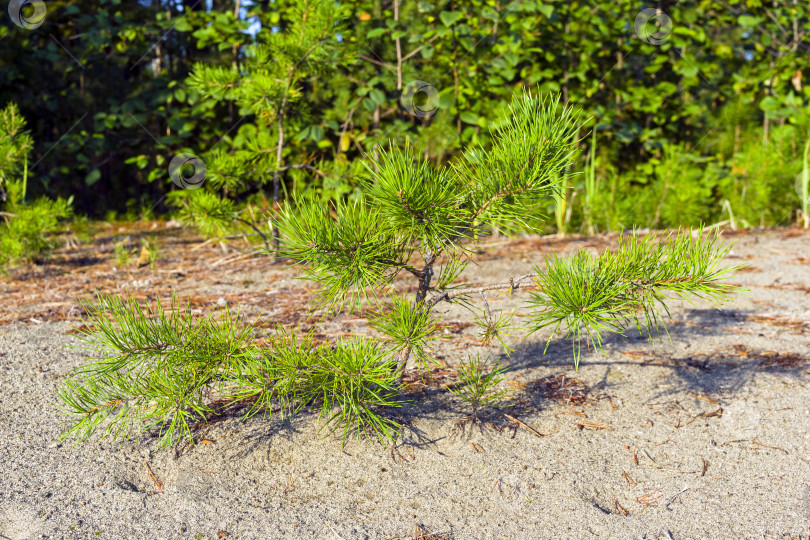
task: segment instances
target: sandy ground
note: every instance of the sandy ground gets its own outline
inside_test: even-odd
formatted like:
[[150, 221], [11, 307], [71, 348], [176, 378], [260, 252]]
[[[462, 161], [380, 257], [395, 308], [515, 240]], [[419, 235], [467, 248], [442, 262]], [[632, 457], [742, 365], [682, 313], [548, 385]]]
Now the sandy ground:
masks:
[[[608, 339], [608, 355], [585, 353], [579, 371], [574, 372], [569, 346], [556, 340], [543, 356], [545, 333], [514, 341], [516, 351], [506, 360], [516, 405], [505, 412], [545, 436], [539, 437], [501, 415], [495, 421], [500, 430], [453, 429], [464, 413], [456, 400], [439, 386], [414, 386], [409, 396], [414, 402], [402, 415], [408, 426], [395, 450], [366, 442], [351, 442], [343, 450], [334, 438], [319, 438], [317, 418], [304, 414], [289, 420], [230, 417], [204, 428], [196, 437], [211, 442], [177, 450], [158, 451], [154, 438], [122, 442], [56, 443], [59, 426], [54, 389], [70, 369], [88, 361], [84, 351], [68, 348], [77, 341], [66, 331], [77, 322], [45, 321], [25, 314], [0, 329], [0, 538], [247, 538], [412, 538], [417, 524], [451, 539], [508, 538], [808, 538], [810, 534], [810, 363], [810, 236], [795, 230], [734, 236], [737, 243], [728, 262], [752, 264], [733, 280], [752, 289], [720, 313], [704, 305], [675, 305], [669, 325], [671, 339], [651, 343], [637, 336]], [[286, 320], [291, 310], [304, 311], [293, 272], [259, 262], [240, 271], [235, 263], [215, 279], [179, 280], [177, 290], [230, 300], [235, 293], [267, 299], [247, 312], [268, 320]], [[565, 249], [569, 241], [528, 239], [494, 245], [468, 279], [481, 283], [519, 274], [549, 251]], [[469, 315], [453, 306], [441, 306], [450, 325], [437, 355], [452, 367], [467, 353], [499, 351], [479, 348]], [[323, 333], [365, 333], [365, 319], [345, 316], [320, 328]], [[526, 295], [518, 292], [512, 298], [492, 296], [493, 309], [515, 308]], [[11, 296], [23, 285], [6, 279], [0, 285]], [[542, 381], [563, 381], [567, 383], [554, 395]], [[136, 277], [126, 287], [149, 289], [150, 282]], [[582, 240], [602, 249], [609, 239]], [[160, 493], [144, 463], [163, 486]], [[21, 305], [1, 308], [19, 313]]]

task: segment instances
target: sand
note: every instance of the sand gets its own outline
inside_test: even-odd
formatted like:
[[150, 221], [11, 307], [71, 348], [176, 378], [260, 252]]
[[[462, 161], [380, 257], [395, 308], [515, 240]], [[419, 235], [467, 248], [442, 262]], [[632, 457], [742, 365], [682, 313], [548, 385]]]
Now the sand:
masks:
[[[466, 414], [458, 401], [440, 387], [417, 385], [408, 396], [415, 402], [402, 413], [408, 427], [394, 450], [359, 440], [341, 447], [338, 439], [319, 435], [316, 415], [302, 414], [289, 420], [229, 417], [197, 432], [198, 444], [177, 450], [159, 450], [151, 437], [115, 443], [93, 439], [86, 443], [56, 442], [60, 429], [54, 389], [70, 369], [88, 361], [65, 322], [18, 322], [0, 327], [0, 538], [20, 539], [43, 538], [306, 538], [353, 539], [412, 538], [417, 524], [452, 539], [599, 538], [807, 538], [810, 534], [810, 363], [810, 236], [795, 230], [735, 235], [737, 243], [728, 262], [753, 265], [733, 280], [752, 289], [719, 312], [703, 304], [675, 304], [669, 322], [670, 338], [651, 343], [636, 335], [609, 338], [607, 355], [585, 352], [578, 372], [573, 369], [570, 347], [557, 339], [543, 356], [546, 333], [512, 341], [516, 350], [506, 362], [515, 405], [505, 411], [544, 437], [493, 412], [497, 430], [469, 426], [462, 432], [455, 423]], [[471, 281], [486, 282], [521, 273], [527, 265], [540, 261], [546, 245], [534, 238], [496, 245], [472, 272]], [[499, 351], [477, 347], [475, 327], [465, 327], [470, 315], [454, 306], [441, 305], [447, 322], [455, 322], [437, 354], [452, 367], [468, 353]], [[229, 272], [216, 283], [186, 283], [183, 290], [232, 291], [251, 283], [256, 295], [293, 286], [294, 270], [277, 271], [271, 284], [255, 269]], [[537, 387], [537, 380], [565, 375], [572, 400], [552, 399]], [[345, 316], [324, 326], [323, 332], [366, 333], [364, 319]], [[512, 298], [491, 296], [493, 309], [517, 307], [525, 292]], [[588, 400], [580, 401], [577, 388], [578, 380], [587, 387]], [[580, 240], [600, 247], [610, 240]]]

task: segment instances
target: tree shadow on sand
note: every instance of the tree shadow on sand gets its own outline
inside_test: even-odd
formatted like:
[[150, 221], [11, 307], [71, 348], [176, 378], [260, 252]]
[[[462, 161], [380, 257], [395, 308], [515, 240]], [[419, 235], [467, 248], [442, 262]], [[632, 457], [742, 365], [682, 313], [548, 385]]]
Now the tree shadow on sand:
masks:
[[[746, 335], [760, 331], [749, 312], [693, 309], [666, 325], [672, 342], [682, 344], [673, 350], [664, 331], [653, 343], [633, 329], [624, 336], [615, 334], [606, 337], [604, 345], [608, 354], [584, 353], [582, 365], [599, 365], [607, 367], [599, 381], [586, 386], [574, 372], [571, 345], [560, 338], [553, 340], [544, 355], [545, 340], [523, 341], [509, 357], [504, 356], [499, 360], [510, 369], [515, 390], [510, 408], [490, 410], [481, 423], [495, 431], [527, 429], [519, 423], [520, 417], [534, 414], [553, 406], [575, 406], [610, 398], [623, 383], [610, 378], [611, 370], [620, 366], [667, 369], [664, 383], [656, 386], [662, 390], [648, 394], [651, 401], [686, 392], [695, 394], [732, 396], [759, 374], [770, 372], [797, 378], [807, 369], [808, 355], [758, 350], [736, 343], [701, 351], [698, 345], [702, 339], [733, 335], [744, 327]], [[449, 433], [428, 433], [417, 426], [417, 420], [434, 420], [448, 423], [448, 432], [453, 420], [465, 417], [460, 403], [446, 390], [459, 381], [453, 368], [434, 367], [426, 371], [414, 367], [406, 372], [404, 392], [400, 396], [408, 402], [406, 406], [383, 408], [377, 411], [403, 428], [391, 448], [395, 461], [402, 448], [438, 450], [437, 442], [453, 436]], [[239, 455], [246, 455], [266, 447], [278, 436], [290, 440], [296, 434], [311, 431], [313, 437], [330, 437], [340, 444], [342, 433], [317, 432], [321, 424], [314, 409], [306, 409], [283, 418], [275, 411], [269, 416], [259, 413], [247, 419], [242, 418], [250, 404], [233, 407], [194, 431], [197, 442], [215, 426], [229, 420], [238, 439]], [[352, 432], [346, 446], [354, 444], [358, 433]], [[517, 382], [513, 375], [527, 375], [523, 382]], [[368, 440], [376, 440], [373, 434], [366, 433]]]
[[[586, 356], [584, 350], [581, 365], [603, 365], [608, 367], [602, 380], [591, 390], [607, 392], [611, 386], [619, 386], [620, 382], [609, 383], [606, 379], [611, 367], [626, 365], [630, 366], [667, 368], [670, 372], [666, 377], [667, 389], [654, 397], [658, 398], [684, 391], [702, 394], [736, 394], [759, 373], [776, 373], [798, 378], [804, 371], [810, 359], [805, 353], [758, 350], [742, 343], [744, 335], [757, 334], [767, 322], [757, 321], [751, 312], [693, 309], [687, 311], [684, 317], [667, 323], [669, 338], [663, 328], [660, 336], [656, 336], [653, 343], [634, 329], [624, 336], [615, 334], [606, 337], [604, 344], [607, 355], [590, 350]], [[573, 370], [573, 357], [571, 347], [560, 340], [553, 340], [544, 355], [545, 341], [526, 341], [520, 344], [512, 355], [511, 371], [529, 371], [535, 368], [557, 368], [567, 371]], [[700, 350], [701, 339], [735, 335], [742, 335], [737, 343], [713, 347], [707, 350]], [[686, 351], [682, 345], [673, 350], [669, 343], [686, 343]]]

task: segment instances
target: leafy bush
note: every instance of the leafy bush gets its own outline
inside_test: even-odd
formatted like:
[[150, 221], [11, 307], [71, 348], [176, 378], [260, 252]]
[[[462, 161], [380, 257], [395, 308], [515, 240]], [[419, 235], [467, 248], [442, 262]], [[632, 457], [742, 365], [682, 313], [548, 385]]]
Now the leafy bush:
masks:
[[0, 268], [20, 262], [32, 260], [55, 247], [56, 242], [51, 235], [59, 230], [61, 220], [68, 218], [71, 214], [70, 200], [58, 199], [54, 201], [45, 198], [41, 198], [29, 204], [12, 203], [6, 206], [6, 211], [3, 216], [5, 222], [0, 225]]
[[792, 223], [796, 204], [795, 178], [801, 169], [801, 152], [804, 141], [797, 138], [798, 132], [790, 126], [772, 130], [770, 143], [765, 146], [760, 138], [750, 135], [741, 141], [739, 151], [728, 159], [728, 173], [719, 184], [719, 190], [723, 199], [728, 200], [736, 217], [749, 226], [773, 223], [785, 225]]

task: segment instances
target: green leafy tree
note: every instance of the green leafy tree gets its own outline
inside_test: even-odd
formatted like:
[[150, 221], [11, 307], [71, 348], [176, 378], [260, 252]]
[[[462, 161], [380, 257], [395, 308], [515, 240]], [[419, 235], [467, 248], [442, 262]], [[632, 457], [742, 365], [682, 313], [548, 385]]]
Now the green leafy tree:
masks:
[[[327, 45], [342, 58], [339, 62], [302, 62], [282, 115], [277, 99], [262, 118], [238, 102], [187, 83], [197, 64], [245, 75], [267, 73], [288, 60], [273, 52], [273, 61], [260, 66], [252, 49], [291, 37], [302, 20], [297, 0], [250, 3], [98, 0], [53, 0], [40, 29], [24, 29], [4, 17], [0, 29], [0, 103], [16, 100], [34, 133], [37, 182], [31, 194], [74, 195], [78, 209], [100, 216], [127, 208], [130, 217], [164, 210], [163, 198], [172, 188], [165, 171], [172, 157], [182, 150], [203, 157], [209, 169], [210, 194], [231, 200], [238, 217], [257, 226], [250, 209], [270, 206], [259, 191], [277, 177], [282, 199], [285, 186], [316, 191], [330, 199], [358, 193], [361, 162], [392, 141], [400, 147], [407, 141], [439, 166], [457, 158], [469, 143], [490, 147], [489, 126], [506, 111], [513, 88], [530, 87], [582, 105], [592, 120], [583, 131], [598, 127], [596, 184], [605, 189], [588, 195], [585, 181], [570, 184], [561, 223], [569, 230], [616, 229], [648, 222], [634, 207], [655, 208], [661, 184], [649, 181], [656, 167], [678, 153], [684, 170], [665, 191], [689, 194], [689, 214], [661, 212], [658, 225], [672, 227], [716, 221], [731, 207], [743, 223], [791, 223], [799, 202], [790, 180], [800, 171], [810, 99], [807, 64], [810, 5], [794, 0], [724, 2], [688, 0], [647, 5], [625, 0], [608, 3], [559, 0], [378, 1], [340, 2], [341, 23]], [[434, 90], [424, 114], [415, 114], [402, 104], [416, 81], [425, 81]], [[201, 216], [218, 206], [194, 192], [186, 208]], [[591, 140], [579, 133], [582, 157], [590, 155]], [[284, 87], [288, 70], [267, 83]], [[285, 43], [283, 49], [300, 55], [299, 43]], [[588, 159], [573, 160], [570, 170], [582, 170]], [[250, 228], [250, 224], [231, 219], [227, 227]], [[282, 119], [285, 140], [279, 146], [278, 119]]]

